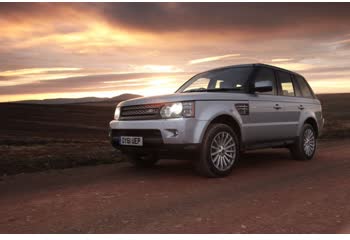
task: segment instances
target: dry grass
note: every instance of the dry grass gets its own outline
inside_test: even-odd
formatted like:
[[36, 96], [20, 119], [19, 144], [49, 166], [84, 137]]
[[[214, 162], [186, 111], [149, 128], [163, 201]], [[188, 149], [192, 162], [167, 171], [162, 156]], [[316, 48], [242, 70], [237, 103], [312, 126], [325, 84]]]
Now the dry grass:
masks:
[[57, 143], [39, 144], [35, 143], [31, 145], [30, 144], [22, 145], [0, 145], [0, 154], [1, 158], [0, 165], [0, 174], [13, 174], [21, 172], [31, 172], [52, 169], [57, 169], [74, 167], [79, 166], [112, 163], [120, 161], [120, 154], [111, 147], [108, 142], [99, 142], [97, 143], [85, 142], [79, 143]]
[[0, 104], [0, 124], [3, 128], [0, 129], [0, 175], [24, 172], [42, 171], [43, 170], [109, 163], [114, 163], [121, 160], [121, 154], [110, 145], [108, 137], [108, 122], [113, 117], [114, 108], [112, 105], [108, 107], [85, 106], [69, 105], [42, 105], [20, 104]]
[[324, 117], [325, 119], [325, 123], [324, 130], [322, 138], [326, 139], [329, 138], [350, 138], [350, 93], [345, 93], [343, 94], [326, 94], [318, 96], [322, 104]]

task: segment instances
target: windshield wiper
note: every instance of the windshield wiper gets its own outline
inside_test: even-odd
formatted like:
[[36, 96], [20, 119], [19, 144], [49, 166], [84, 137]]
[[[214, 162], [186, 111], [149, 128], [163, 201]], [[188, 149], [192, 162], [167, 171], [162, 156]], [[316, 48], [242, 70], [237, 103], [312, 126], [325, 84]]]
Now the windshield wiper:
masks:
[[183, 93], [192, 92], [204, 92], [208, 90], [204, 88], [195, 88], [197, 89], [192, 89], [184, 91]]
[[239, 91], [243, 89], [240, 88], [216, 88], [212, 89], [206, 89], [207, 92], [213, 92], [228, 91]]
[[243, 89], [241, 88], [193, 88], [195, 89], [186, 90], [188, 91], [184, 91], [181, 93], [194, 92], [222, 92], [239, 91]]
[[197, 88], [195, 89], [191, 89], [183, 92], [183, 93], [192, 92], [212, 92], [229, 91], [239, 91], [243, 89], [241, 88], [217, 88], [209, 89], [201, 88]]

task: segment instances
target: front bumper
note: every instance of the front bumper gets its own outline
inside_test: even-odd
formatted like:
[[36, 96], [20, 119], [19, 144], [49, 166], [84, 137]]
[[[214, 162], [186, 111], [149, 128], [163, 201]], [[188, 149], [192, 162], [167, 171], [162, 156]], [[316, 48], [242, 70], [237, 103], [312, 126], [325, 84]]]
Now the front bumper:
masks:
[[110, 135], [112, 143], [116, 146], [118, 146], [120, 136], [140, 136], [144, 138], [144, 143], [145, 147], [152, 146], [169, 145], [196, 144], [200, 143], [208, 121], [199, 120], [192, 118], [180, 118], [178, 119], [170, 119], [148, 120], [124, 121], [120, 121], [114, 120], [110, 122], [110, 128], [111, 130]]

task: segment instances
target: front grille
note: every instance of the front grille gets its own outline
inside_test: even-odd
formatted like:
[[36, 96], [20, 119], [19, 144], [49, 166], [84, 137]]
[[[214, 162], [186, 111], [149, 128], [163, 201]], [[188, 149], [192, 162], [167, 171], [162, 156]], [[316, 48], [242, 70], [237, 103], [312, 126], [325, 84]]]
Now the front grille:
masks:
[[161, 118], [160, 114], [160, 110], [162, 106], [162, 104], [149, 104], [145, 105], [129, 106], [121, 107], [121, 111], [119, 120], [140, 120], [155, 119], [159, 119]]

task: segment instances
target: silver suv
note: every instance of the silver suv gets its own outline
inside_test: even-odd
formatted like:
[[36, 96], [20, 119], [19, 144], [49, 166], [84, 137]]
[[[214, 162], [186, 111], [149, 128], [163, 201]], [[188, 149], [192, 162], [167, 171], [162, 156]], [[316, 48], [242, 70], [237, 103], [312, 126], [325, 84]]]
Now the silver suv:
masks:
[[293, 158], [299, 160], [311, 160], [316, 152], [316, 139], [320, 135], [324, 123], [320, 101], [316, 98], [311, 88], [302, 76], [294, 72], [264, 64], [247, 64], [224, 67], [197, 74], [180, 87], [174, 94], [151, 97], [144, 97], [121, 102], [115, 110], [115, 120], [110, 122], [110, 136], [112, 144], [115, 148], [120, 149], [126, 158], [133, 164], [140, 167], [149, 167], [155, 164], [161, 157], [179, 158], [186, 157], [192, 159], [196, 170], [202, 175], [212, 177], [219, 177], [228, 175], [239, 160], [241, 153], [247, 150], [262, 148], [279, 147], [289, 148]]

